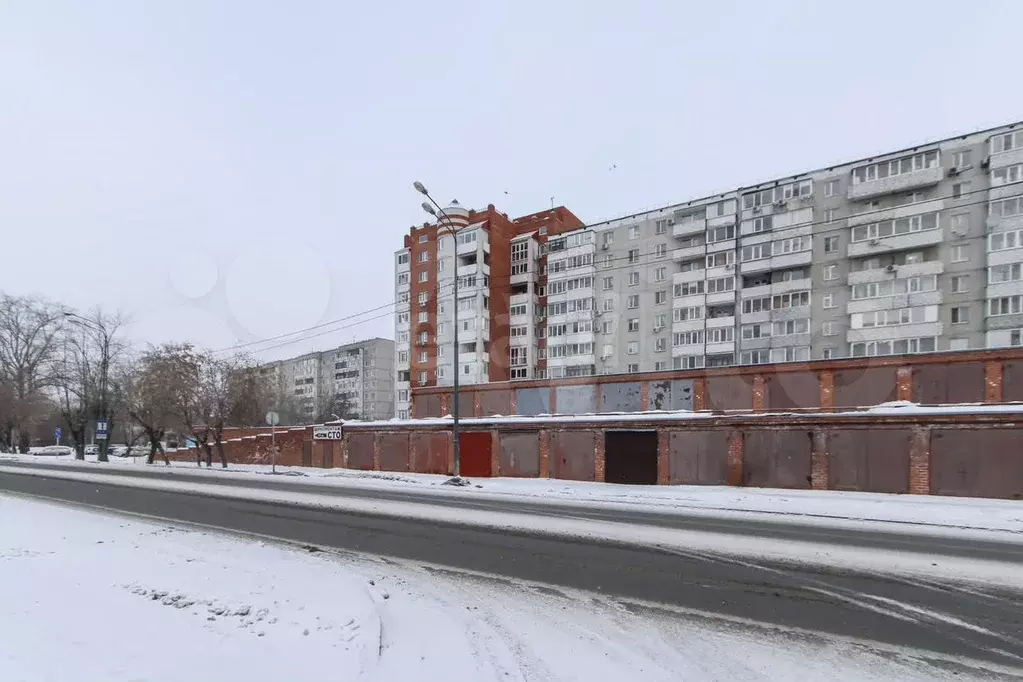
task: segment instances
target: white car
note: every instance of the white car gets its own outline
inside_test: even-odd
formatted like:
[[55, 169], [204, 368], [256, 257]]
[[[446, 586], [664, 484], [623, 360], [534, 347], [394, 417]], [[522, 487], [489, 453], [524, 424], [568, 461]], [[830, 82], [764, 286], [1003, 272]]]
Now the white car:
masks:
[[73, 448], [66, 446], [53, 445], [39, 448], [32, 452], [33, 455], [38, 456], [72, 456], [75, 454]]
[[99, 451], [99, 446], [94, 444], [86, 445], [84, 451], [85, 455], [97, 455]]

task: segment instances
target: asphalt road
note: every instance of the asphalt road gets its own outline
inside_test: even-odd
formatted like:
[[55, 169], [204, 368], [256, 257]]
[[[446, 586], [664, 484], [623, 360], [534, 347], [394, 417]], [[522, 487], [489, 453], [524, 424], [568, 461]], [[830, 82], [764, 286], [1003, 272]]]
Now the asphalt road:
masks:
[[[738, 563], [713, 553], [679, 552], [590, 540], [567, 541], [530, 533], [498, 532], [439, 523], [194, 494], [171, 492], [118, 485], [24, 475], [0, 470], [0, 490], [284, 538], [317, 548], [350, 550], [488, 573], [550, 585], [595, 591], [620, 598], [624, 602], [641, 600], [829, 634], [848, 636], [953, 656], [982, 660], [1023, 670], [1023, 592], [988, 590], [935, 581], [903, 580], [876, 575], [775, 565], [768, 562]], [[951, 615], [964, 624], [918, 615], [909, 620], [892, 615], [876, 597], [894, 600], [928, 611]]]
[[[795, 540], [943, 556], [962, 557], [1019, 563], [1023, 575], [1023, 538], [1016, 544], [935, 536], [828, 527], [810, 523], [799, 523], [787, 514], [784, 523], [747, 519], [738, 524], [734, 518], [717, 518], [705, 512], [688, 512], [683, 507], [660, 511], [625, 510], [560, 503], [556, 500], [533, 501], [510, 496], [506, 499], [481, 499], [472, 496], [473, 488], [450, 490], [445, 495], [428, 489], [419, 491], [414, 483], [399, 489], [379, 489], [318, 483], [316, 479], [287, 476], [254, 475], [243, 477], [221, 475], [222, 469], [197, 469], [168, 468], [158, 465], [128, 469], [111, 467], [93, 463], [35, 463], [23, 460], [0, 460], [0, 466], [44, 471], [48, 470], [101, 473], [105, 475], [124, 477], [128, 482], [132, 478], [184, 481], [191, 483], [225, 485], [249, 489], [304, 492], [385, 502], [389, 501], [440, 504], [470, 512], [477, 511], [523, 513], [544, 516], [616, 522], [780, 540]], [[758, 513], [759, 518], [770, 516]]]

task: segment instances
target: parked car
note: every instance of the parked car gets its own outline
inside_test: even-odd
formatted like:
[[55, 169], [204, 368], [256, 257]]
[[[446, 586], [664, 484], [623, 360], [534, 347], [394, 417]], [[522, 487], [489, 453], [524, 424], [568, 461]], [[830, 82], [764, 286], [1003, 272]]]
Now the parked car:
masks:
[[107, 452], [108, 456], [117, 457], [125, 457], [129, 455], [129, 448], [124, 445], [109, 445]]
[[74, 449], [70, 447], [66, 446], [53, 445], [39, 448], [32, 451], [32, 454], [38, 456], [65, 456], [74, 455]]
[[97, 455], [99, 451], [99, 446], [94, 444], [86, 445], [84, 451], [86, 455]]

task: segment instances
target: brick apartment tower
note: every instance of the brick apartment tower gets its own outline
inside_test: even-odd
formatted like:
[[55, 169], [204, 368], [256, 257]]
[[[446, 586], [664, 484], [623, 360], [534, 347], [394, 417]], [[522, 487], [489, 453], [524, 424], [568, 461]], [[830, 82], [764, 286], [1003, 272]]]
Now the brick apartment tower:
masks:
[[[541, 255], [548, 237], [581, 228], [584, 223], [563, 206], [512, 219], [489, 204], [485, 210], [468, 210], [454, 202], [445, 209], [446, 220], [411, 228], [404, 238], [404, 248], [396, 252], [395, 373], [395, 415], [399, 418], [410, 417], [411, 391], [415, 387], [452, 385], [454, 371], [460, 371], [460, 383], [468, 384], [545, 376], [546, 368], [540, 316], [546, 305], [546, 256]], [[456, 319], [459, 326], [459, 369], [453, 366], [453, 336]], [[458, 301], [454, 297], [455, 265], [459, 279]], [[454, 236], [446, 228], [449, 223], [455, 230]]]

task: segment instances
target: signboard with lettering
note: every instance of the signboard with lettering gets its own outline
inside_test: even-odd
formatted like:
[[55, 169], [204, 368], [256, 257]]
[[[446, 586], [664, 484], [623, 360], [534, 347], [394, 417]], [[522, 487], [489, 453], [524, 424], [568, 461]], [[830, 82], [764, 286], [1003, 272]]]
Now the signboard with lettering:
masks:
[[313, 440], [342, 440], [342, 426], [313, 426]]

